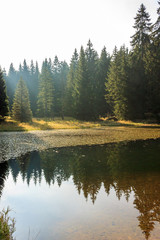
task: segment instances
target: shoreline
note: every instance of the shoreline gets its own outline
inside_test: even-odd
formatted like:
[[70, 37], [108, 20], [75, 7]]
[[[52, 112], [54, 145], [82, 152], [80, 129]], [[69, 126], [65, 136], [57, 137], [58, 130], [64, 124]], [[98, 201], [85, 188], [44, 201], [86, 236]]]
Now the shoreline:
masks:
[[99, 127], [101, 128], [79, 129], [69, 129], [47, 130], [39, 130], [27, 132], [0, 132], [0, 162], [10, 160], [8, 159], [19, 157], [27, 153], [28, 152], [45, 150], [51, 148], [63, 147], [85, 145], [96, 145], [126, 141], [144, 140], [151, 139], [155, 139], [160, 138], [160, 129], [148, 128], [123, 127], [122, 127]]

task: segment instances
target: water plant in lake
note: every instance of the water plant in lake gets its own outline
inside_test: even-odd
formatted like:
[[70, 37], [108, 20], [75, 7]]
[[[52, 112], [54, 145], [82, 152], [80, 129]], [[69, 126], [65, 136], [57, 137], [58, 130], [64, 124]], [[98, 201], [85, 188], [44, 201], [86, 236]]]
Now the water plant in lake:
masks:
[[13, 239], [13, 234], [15, 231], [15, 219], [10, 217], [9, 214], [10, 211], [9, 206], [5, 211], [4, 208], [0, 214], [0, 239], [5, 240], [13, 240], [14, 238]]

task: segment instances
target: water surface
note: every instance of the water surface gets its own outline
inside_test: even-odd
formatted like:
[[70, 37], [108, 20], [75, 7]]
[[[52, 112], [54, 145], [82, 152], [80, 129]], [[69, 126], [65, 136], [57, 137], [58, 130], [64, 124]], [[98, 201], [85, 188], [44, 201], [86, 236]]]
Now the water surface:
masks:
[[149, 140], [145, 141], [127, 142], [102, 145], [59, 148], [50, 149], [45, 151], [28, 153], [22, 157], [5, 162], [0, 164], [0, 209], [10, 206], [13, 210], [10, 215], [16, 218], [16, 240], [32, 239], [45, 240], [60, 240], [85, 239], [106, 240], [135, 239], [139, 240], [144, 239], [160, 239], [160, 140]]

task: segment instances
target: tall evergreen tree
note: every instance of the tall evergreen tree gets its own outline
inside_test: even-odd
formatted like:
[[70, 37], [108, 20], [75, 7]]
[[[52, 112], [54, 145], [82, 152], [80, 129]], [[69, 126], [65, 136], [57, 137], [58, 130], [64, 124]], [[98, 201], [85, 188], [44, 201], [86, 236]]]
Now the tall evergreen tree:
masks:
[[97, 80], [97, 89], [96, 93], [97, 97], [96, 98], [97, 110], [97, 114], [100, 116], [105, 116], [107, 112], [108, 114], [110, 111], [109, 105], [107, 103], [105, 97], [106, 94], [105, 87], [106, 80], [109, 69], [110, 63], [110, 55], [107, 53], [106, 48], [105, 46], [102, 50], [100, 58], [98, 63]]
[[135, 23], [134, 27], [136, 30], [135, 34], [131, 37], [132, 39], [131, 43], [132, 49], [130, 61], [131, 66], [130, 79], [131, 86], [132, 90], [132, 97], [131, 101], [132, 111], [132, 118], [135, 119], [143, 119], [147, 110], [146, 96], [147, 90], [147, 77], [145, 73], [145, 66], [144, 59], [146, 54], [146, 50], [148, 47], [150, 43], [150, 36], [151, 26], [149, 14], [146, 12], [146, 8], [142, 3], [135, 18]]
[[142, 58], [145, 51], [146, 44], [150, 42], [150, 38], [149, 35], [151, 31], [151, 27], [150, 18], [149, 14], [146, 11], [146, 9], [144, 5], [142, 3], [135, 18], [135, 22], [134, 26], [133, 26], [136, 30], [135, 34], [130, 38], [132, 38], [131, 45], [132, 46], [134, 50], [139, 49], [141, 54], [141, 56]]
[[36, 61], [36, 65], [35, 67], [32, 59], [30, 66], [29, 72], [30, 74], [29, 78], [30, 78], [29, 80], [30, 94], [31, 108], [34, 116], [36, 115], [37, 107], [37, 100], [38, 92], [39, 72], [38, 64]]
[[127, 119], [129, 118], [128, 105], [128, 49], [126, 49], [123, 45], [118, 52], [116, 46], [113, 53], [113, 58], [108, 75], [106, 85], [106, 93], [107, 91], [106, 98], [107, 102], [108, 102], [113, 110], [114, 115], [119, 119]]
[[45, 61], [43, 63], [41, 72], [40, 76], [39, 85], [39, 90], [37, 104], [38, 108], [37, 110], [37, 114], [42, 117], [54, 117], [54, 108], [53, 110], [54, 102], [54, 92], [53, 83], [52, 74], [49, 68], [47, 59], [45, 59]]
[[[158, 119], [159, 122], [160, 120], [160, 71], [160, 23], [160, 7], [157, 10], [158, 17], [156, 22], [152, 25], [152, 32], [150, 36], [151, 42], [146, 50], [145, 59], [144, 57], [145, 66], [145, 70], [147, 78], [147, 112], [150, 113], [154, 114], [154, 117]], [[160, 5], [160, 1], [157, 3]]]
[[17, 73], [13, 65], [13, 63], [11, 63], [9, 69], [8, 75], [6, 79], [7, 93], [9, 100], [9, 105], [10, 111], [13, 103], [13, 102], [15, 90], [18, 82], [17, 75]]
[[65, 105], [65, 94], [67, 81], [67, 77], [69, 69], [68, 64], [64, 61], [65, 62], [61, 62], [61, 67], [60, 76], [59, 81], [60, 79], [60, 92], [59, 107], [59, 114], [62, 118], [62, 120], [64, 119]]
[[78, 63], [78, 56], [77, 49], [75, 49], [71, 60], [69, 72], [67, 76], [66, 94], [65, 98], [66, 100], [65, 107], [65, 111], [68, 116], [70, 116], [74, 117], [75, 115], [75, 95], [76, 97], [75, 90], [75, 83], [76, 71]]
[[3, 120], [6, 115], [8, 115], [8, 110], [9, 112], [8, 105], [8, 100], [6, 92], [6, 87], [3, 75], [3, 73], [0, 67], [0, 120]]
[[52, 69], [53, 79], [54, 92], [54, 112], [55, 116], [59, 116], [60, 112], [60, 101], [61, 97], [60, 88], [60, 78], [61, 64], [57, 56], [55, 56], [53, 63]]
[[18, 83], [17, 86], [15, 93], [13, 105], [12, 110], [12, 115], [13, 119], [14, 119], [21, 122], [28, 122], [32, 120], [32, 114], [30, 106], [29, 96], [27, 87], [23, 79], [21, 78]]
[[88, 95], [89, 105], [88, 114], [90, 114], [90, 119], [96, 119], [98, 116], [98, 111], [96, 101], [97, 103], [97, 93], [98, 83], [97, 79], [98, 61], [98, 55], [96, 51], [94, 50], [93, 45], [89, 39], [85, 53], [86, 57], [88, 73], [87, 88], [88, 86]]
[[84, 120], [89, 120], [91, 116], [90, 99], [89, 90], [90, 92], [90, 87], [88, 83], [88, 78], [89, 80], [88, 74], [87, 61], [85, 55], [84, 49], [85, 48], [81, 47], [80, 53], [77, 70], [76, 73], [76, 81], [75, 85], [76, 95], [76, 115], [79, 119]]

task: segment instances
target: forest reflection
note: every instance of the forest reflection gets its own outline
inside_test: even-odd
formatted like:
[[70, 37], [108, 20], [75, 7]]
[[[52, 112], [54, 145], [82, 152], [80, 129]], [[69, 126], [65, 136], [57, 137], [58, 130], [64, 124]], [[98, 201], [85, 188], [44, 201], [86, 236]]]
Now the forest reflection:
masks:
[[146, 141], [142, 141], [123, 143], [110, 144], [97, 146], [69, 147], [65, 148], [53, 149], [41, 152], [32, 152], [20, 158], [10, 160], [1, 164], [0, 165], [0, 194], [1, 196], [5, 180], [11, 171], [15, 184], [19, 175], [21, 175], [23, 180], [30, 184], [31, 180], [36, 184], [41, 182], [42, 178], [44, 178], [47, 184], [51, 185], [57, 182], [60, 188], [62, 183], [72, 177], [74, 185], [79, 193], [83, 192], [85, 198], [90, 197], [93, 203], [94, 204], [102, 185], [109, 196], [111, 188], [115, 190], [117, 197], [120, 201], [123, 194], [128, 202], [131, 193], [134, 193], [134, 207], [139, 211], [138, 222], [139, 220], [139, 225], [146, 239], [149, 239], [151, 232], [154, 228], [156, 222], [160, 223], [160, 156], [159, 152], [160, 146], [160, 140], [148, 140]]

